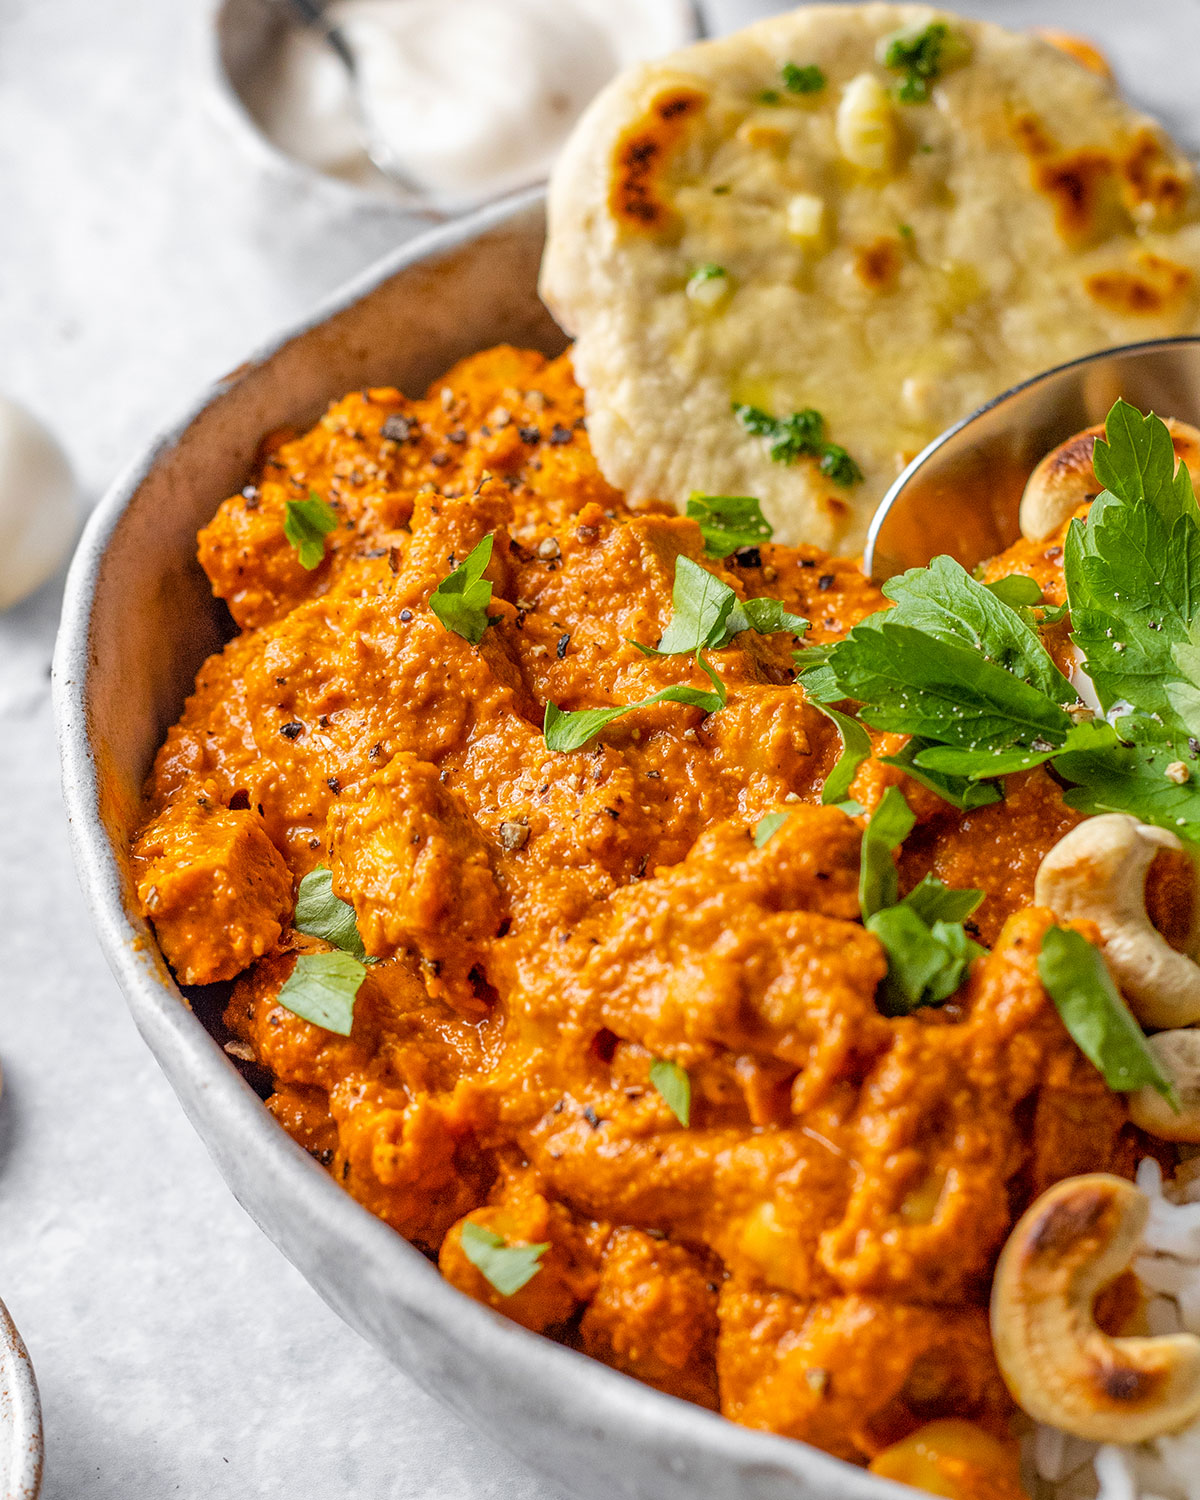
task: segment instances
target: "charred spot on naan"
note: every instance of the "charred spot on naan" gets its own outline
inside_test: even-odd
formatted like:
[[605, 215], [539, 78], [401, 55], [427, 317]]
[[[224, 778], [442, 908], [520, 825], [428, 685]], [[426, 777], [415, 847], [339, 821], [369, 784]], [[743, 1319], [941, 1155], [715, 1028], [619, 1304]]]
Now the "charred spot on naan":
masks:
[[1087, 291], [1098, 303], [1116, 312], [1131, 315], [1158, 315], [1182, 306], [1194, 294], [1196, 278], [1190, 269], [1150, 252], [1142, 252], [1136, 258], [1136, 269], [1118, 268], [1094, 273], [1086, 278], [1084, 284]]
[[662, 175], [671, 156], [682, 140], [690, 124], [707, 103], [707, 95], [698, 89], [681, 86], [666, 91], [653, 100], [644, 117], [633, 124], [620, 138], [614, 152], [610, 206], [615, 219], [626, 228], [652, 233], [660, 233], [673, 223], [675, 216], [662, 190]]

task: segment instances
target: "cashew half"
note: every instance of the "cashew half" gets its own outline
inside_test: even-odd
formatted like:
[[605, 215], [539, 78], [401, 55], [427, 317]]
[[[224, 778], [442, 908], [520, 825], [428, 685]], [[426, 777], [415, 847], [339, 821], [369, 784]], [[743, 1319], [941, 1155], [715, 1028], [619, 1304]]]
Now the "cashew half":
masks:
[[[1046, 540], [1072, 515], [1079, 505], [1094, 497], [1101, 488], [1093, 469], [1093, 450], [1096, 439], [1104, 436], [1104, 427], [1097, 424], [1077, 434], [1047, 454], [1035, 468], [1026, 485], [1020, 505], [1019, 519], [1020, 531], [1027, 540], [1037, 542]], [[1188, 469], [1194, 488], [1200, 490], [1200, 429], [1169, 417], [1165, 422], [1171, 433], [1176, 456]]]
[[1150, 1210], [1147, 1198], [1129, 1182], [1106, 1173], [1065, 1179], [1039, 1197], [1014, 1228], [1001, 1255], [993, 1286], [990, 1323], [998, 1364], [1011, 1393], [1029, 1416], [1085, 1439], [1127, 1445], [1179, 1430], [1200, 1415], [1200, 1339], [1190, 1333], [1159, 1337], [1112, 1338], [1100, 1330], [1093, 1317], [1096, 1294], [1127, 1267], [1139, 1243]]
[[1179, 1096], [1180, 1108], [1177, 1114], [1156, 1090], [1146, 1087], [1130, 1095], [1128, 1101], [1130, 1118], [1141, 1129], [1161, 1139], [1200, 1144], [1200, 1029], [1176, 1029], [1159, 1032], [1147, 1039], [1147, 1044], [1162, 1071], [1174, 1085]]
[[[1116, 980], [1140, 1022], [1155, 1028], [1187, 1027], [1200, 1020], [1200, 965], [1171, 947], [1151, 923], [1145, 906], [1145, 885], [1148, 869], [1158, 849], [1182, 849], [1180, 841], [1169, 831], [1140, 823], [1130, 815], [1113, 813], [1089, 818], [1061, 839], [1044, 857], [1034, 883], [1035, 904], [1048, 907], [1061, 919], [1089, 918], [1100, 928], [1102, 949]], [[1188, 951], [1195, 951], [1196, 933], [1194, 929]]]

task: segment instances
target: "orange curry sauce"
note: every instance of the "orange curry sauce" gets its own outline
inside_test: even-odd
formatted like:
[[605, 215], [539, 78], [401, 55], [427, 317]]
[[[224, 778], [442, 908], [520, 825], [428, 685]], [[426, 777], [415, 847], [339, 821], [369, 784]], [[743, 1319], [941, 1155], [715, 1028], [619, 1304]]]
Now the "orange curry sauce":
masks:
[[[595, 468], [569, 363], [503, 347], [464, 361], [419, 402], [386, 388], [347, 395], [307, 434], [270, 440], [254, 484], [226, 501], [200, 537], [200, 560], [242, 632], [200, 669], [195, 692], [157, 757], [135, 854], [140, 896], [174, 972], [188, 985], [235, 980], [226, 1021], [275, 1081], [268, 1108], [353, 1196], [432, 1256], [462, 1291], [661, 1389], [862, 1464], [933, 1418], [965, 1418], [1007, 1440], [1015, 1412], [994, 1364], [986, 1310], [992, 1264], [1017, 1215], [1049, 1183], [1079, 1171], [1130, 1171], [1139, 1149], [1121, 1103], [1070, 1040], [1037, 977], [1036, 958], [1049, 913], [1028, 907], [1038, 860], [1078, 819], [1043, 770], [1008, 778], [1006, 802], [964, 815], [875, 759], [862, 766], [851, 794], [870, 811], [888, 784], [900, 784], [919, 819], [900, 860], [904, 890], [926, 873], [989, 892], [976, 926], [992, 950], [950, 1005], [888, 1020], [874, 1004], [885, 955], [857, 918], [861, 819], [816, 803], [840, 747], [835, 730], [793, 684], [791, 636], [745, 633], [711, 657], [729, 689], [720, 713], [669, 703], [631, 713], [579, 752], [551, 753], [541, 737], [546, 701], [571, 709], [632, 702], [672, 683], [710, 684], [686, 657], [645, 658], [628, 641], [655, 644], [669, 621], [676, 556], [702, 561], [743, 596], [773, 596], [812, 622], [809, 641], [831, 642], [886, 601], [853, 564], [806, 547], [758, 546], [720, 563], [706, 559], [698, 525], [660, 508], [632, 512]], [[302, 1020], [276, 1003], [297, 954], [325, 948], [290, 926], [299, 879], [326, 863], [373, 956], [347, 1039]], [[444, 627], [427, 606], [430, 592], [485, 534], [494, 532], [492, 623], [477, 648]], [[549, 1243], [536, 1276], [504, 1298], [462, 1252], [466, 1218], [513, 1242]], [[325, 496], [340, 518], [321, 566], [306, 572], [282, 532], [285, 500]], [[1060, 601], [1059, 547], [1017, 546], [990, 573], [1029, 572]], [[682, 1126], [648, 1078], [658, 1057], [688, 1070], [691, 1124]], [[1018, 1495], [1014, 1471], [956, 1491]], [[751, 831], [773, 809], [792, 815], [762, 849]], [[1181, 905], [1159, 870], [1156, 909]], [[876, 735], [881, 755], [904, 741]]]

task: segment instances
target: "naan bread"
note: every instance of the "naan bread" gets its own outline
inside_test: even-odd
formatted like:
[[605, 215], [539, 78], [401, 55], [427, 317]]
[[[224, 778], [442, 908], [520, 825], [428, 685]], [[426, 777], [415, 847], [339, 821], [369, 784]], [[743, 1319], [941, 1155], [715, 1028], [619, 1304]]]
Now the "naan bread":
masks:
[[[779, 539], [841, 549], [861, 547], [872, 511], [900, 468], [945, 427], [1020, 379], [1098, 348], [1200, 329], [1200, 206], [1190, 165], [1157, 125], [1124, 103], [1109, 81], [1044, 41], [914, 4], [808, 6], [623, 74], [598, 97], [579, 123], [553, 174], [542, 294], [575, 340], [575, 365], [587, 393], [591, 442], [608, 479], [635, 499], [658, 497], [682, 506], [690, 491], [757, 496]], [[825, 438], [845, 448], [863, 471], [862, 481], [848, 486], [821, 472], [818, 454], [772, 460], [769, 438], [749, 432], [731, 408], [741, 402], [781, 419], [811, 407], [825, 418]], [[924, 102], [901, 102], [904, 73], [881, 63], [890, 36], [945, 24], [941, 71]]]

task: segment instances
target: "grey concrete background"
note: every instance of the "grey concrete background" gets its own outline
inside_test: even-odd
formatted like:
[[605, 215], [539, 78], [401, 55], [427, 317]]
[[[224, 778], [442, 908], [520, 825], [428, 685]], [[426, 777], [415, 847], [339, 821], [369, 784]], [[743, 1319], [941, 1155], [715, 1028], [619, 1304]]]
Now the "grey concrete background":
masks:
[[[0, 1188], [0, 1292], [25, 1336], [40, 1380], [47, 1431], [46, 1499], [325, 1500], [553, 1500], [543, 1484], [447, 1414], [338, 1322], [234, 1204], [137, 1037], [91, 935], [71, 866], [58, 791], [47, 676], [60, 590], [58, 581], [0, 619]], [[0, 386], [52, 422], [70, 452], [91, 503], [133, 452], [197, 390], [371, 257], [406, 226], [355, 219], [301, 194], [273, 193], [206, 107], [203, 83], [209, 0], [0, 0]], [[1195, 0], [994, 1], [960, 8], [1016, 24], [1070, 24], [1104, 41], [1135, 97], [1157, 108], [1188, 141], [1200, 142], [1200, 4]], [[779, 6], [747, 0], [711, 0], [711, 18], [718, 28]]]

